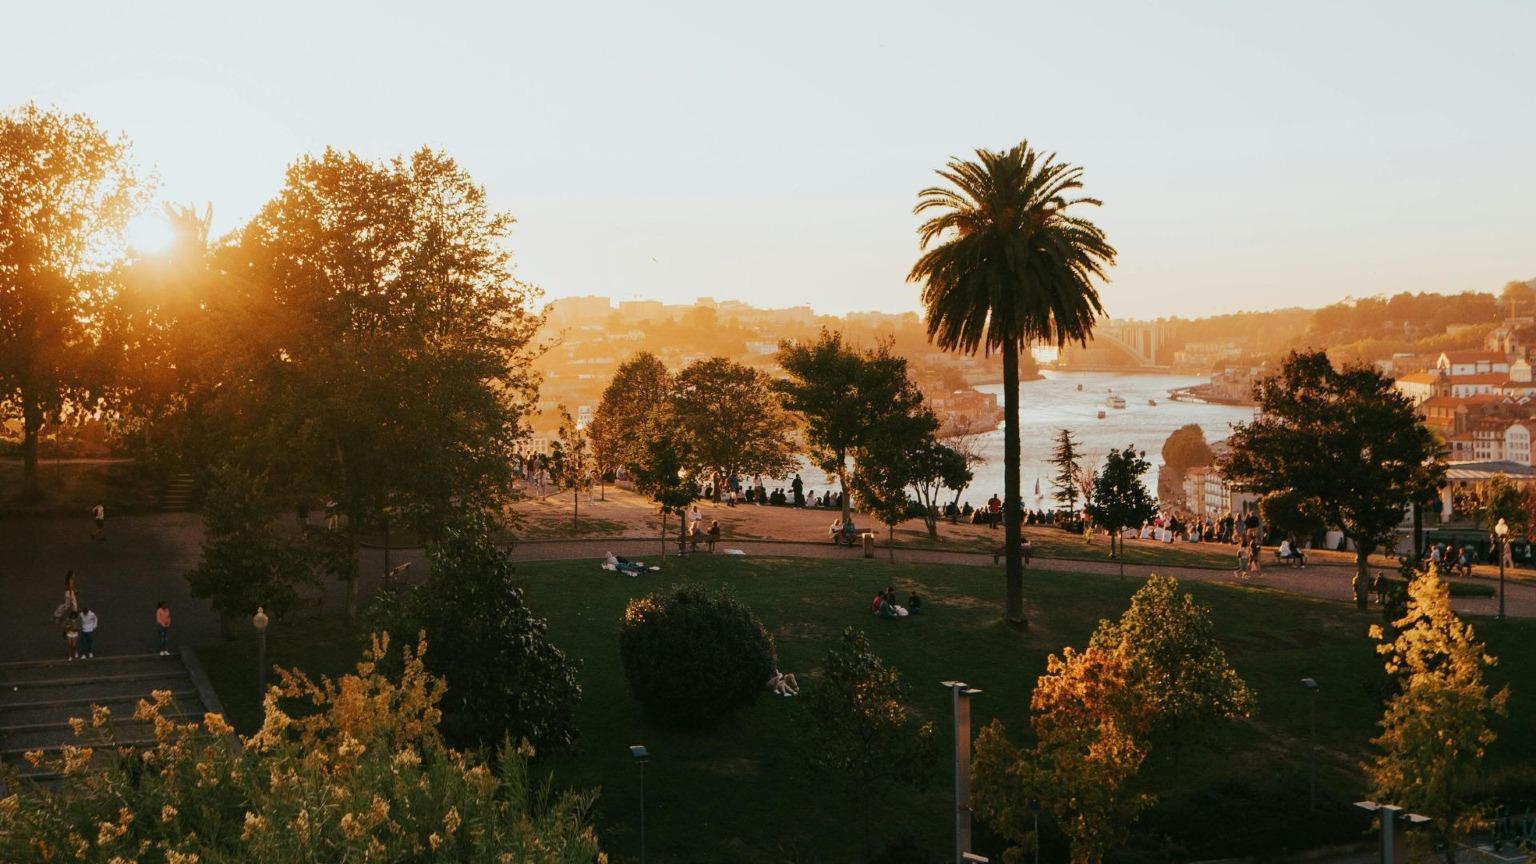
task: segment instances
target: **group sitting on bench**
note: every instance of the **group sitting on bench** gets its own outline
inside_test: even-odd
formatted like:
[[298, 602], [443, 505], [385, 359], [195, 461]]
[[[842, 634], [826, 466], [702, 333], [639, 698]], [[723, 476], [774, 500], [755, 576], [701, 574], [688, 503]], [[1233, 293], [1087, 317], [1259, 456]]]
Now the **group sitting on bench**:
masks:
[[1305, 569], [1306, 557], [1299, 547], [1292, 543], [1290, 538], [1286, 536], [1281, 542], [1275, 554], [1277, 562], [1293, 564]]
[[851, 517], [845, 521], [840, 518], [834, 521], [829, 529], [829, 535], [834, 545], [841, 543], [851, 546], [857, 544], [860, 532]]

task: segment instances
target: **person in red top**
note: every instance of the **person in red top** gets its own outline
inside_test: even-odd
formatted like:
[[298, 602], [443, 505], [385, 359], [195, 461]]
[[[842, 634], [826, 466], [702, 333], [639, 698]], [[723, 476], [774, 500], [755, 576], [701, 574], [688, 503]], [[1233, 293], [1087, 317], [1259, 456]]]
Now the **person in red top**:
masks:
[[171, 625], [171, 615], [167, 603], [163, 600], [158, 603], [155, 614], [156, 628], [160, 649], [159, 656], [168, 656], [172, 653], [168, 650], [169, 637]]
[[998, 497], [996, 493], [987, 502], [989, 517], [989, 527], [995, 530], [999, 524], [1003, 503]]

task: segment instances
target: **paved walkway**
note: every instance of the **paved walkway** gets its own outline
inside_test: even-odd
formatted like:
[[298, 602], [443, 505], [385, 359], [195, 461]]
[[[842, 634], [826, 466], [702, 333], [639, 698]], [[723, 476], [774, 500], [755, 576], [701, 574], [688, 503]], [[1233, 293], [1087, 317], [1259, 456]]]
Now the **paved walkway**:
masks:
[[[1353, 603], [1353, 568], [1339, 565], [1310, 565], [1305, 568], [1265, 567], [1261, 576], [1241, 580], [1228, 570], [1162, 565], [1127, 564], [1123, 570], [1128, 577], [1143, 579], [1154, 572], [1183, 580], [1261, 587], [1345, 603]], [[661, 550], [660, 539], [633, 538], [617, 540], [524, 541], [515, 547], [514, 560], [531, 561], [542, 560], [601, 559], [608, 550], [626, 557], [655, 558]], [[825, 543], [733, 539], [720, 541], [719, 549], [739, 548], [751, 555], [844, 559], [859, 558], [860, 550]], [[954, 564], [993, 568], [1001, 574], [1002, 566], [993, 564], [991, 555], [976, 552], [897, 548], [895, 557], [898, 562]], [[1037, 570], [1114, 575], [1121, 571], [1118, 563], [1107, 561], [1037, 558], [1031, 560], [1030, 569]], [[1536, 619], [1536, 584], [1510, 581], [1506, 583], [1506, 616]], [[1453, 598], [1453, 606], [1461, 615], [1493, 617], [1497, 611], [1497, 597], [1489, 598]], [[876, 548], [876, 559], [886, 560], [888, 550]]]

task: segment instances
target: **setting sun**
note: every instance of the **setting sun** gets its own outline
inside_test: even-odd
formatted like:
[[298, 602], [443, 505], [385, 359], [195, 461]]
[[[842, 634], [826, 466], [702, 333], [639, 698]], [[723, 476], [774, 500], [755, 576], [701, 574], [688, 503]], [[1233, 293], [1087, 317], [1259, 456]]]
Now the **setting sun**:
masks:
[[151, 209], [141, 213], [128, 224], [125, 233], [125, 237], [130, 253], [140, 258], [168, 251], [175, 241], [175, 231], [163, 212], [158, 209]]

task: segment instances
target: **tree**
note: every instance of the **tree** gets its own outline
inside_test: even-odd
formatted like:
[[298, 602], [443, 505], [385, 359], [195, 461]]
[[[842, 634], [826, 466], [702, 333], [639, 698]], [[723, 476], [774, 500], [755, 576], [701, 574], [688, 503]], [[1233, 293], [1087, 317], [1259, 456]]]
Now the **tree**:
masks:
[[236, 467], [225, 466], [215, 471], [203, 511], [204, 536], [199, 566], [186, 574], [192, 596], [211, 600], [227, 636], [229, 620], [253, 613], [259, 605], [276, 617], [281, 617], [294, 606], [298, 598], [296, 585], [315, 581], [301, 539], [285, 538], [272, 529], [274, 509], [264, 480]]
[[571, 490], [573, 494], [573, 529], [579, 526], [579, 497], [583, 488], [590, 489], [590, 476], [595, 465], [588, 436], [576, 423], [563, 404], [560, 408], [560, 421], [557, 432], [558, 459], [554, 479], [561, 487]]
[[1002, 352], [1004, 407], [1006, 618], [1021, 625], [1024, 621], [1020, 511], [1019, 354], [1035, 344], [1085, 343], [1102, 308], [1094, 283], [1115, 260], [1115, 252], [1097, 225], [1071, 212], [1079, 206], [1098, 206], [1098, 200], [1073, 196], [1081, 189], [1082, 170], [1037, 152], [1025, 141], [1005, 152], [976, 150], [976, 162], [953, 159], [938, 174], [948, 185], [923, 189], [914, 213], [935, 212], [918, 230], [924, 252], [908, 275], [909, 281], [922, 283], [928, 335], [941, 349], [973, 354], [979, 349]]
[[1521, 313], [1523, 307], [1524, 314], [1529, 315], [1536, 307], [1536, 285], [1529, 281], [1511, 281], [1506, 283], [1500, 294], [1499, 300], [1506, 308], [1512, 317]]
[[[222, 457], [267, 475], [287, 499], [333, 501], [343, 519], [340, 533], [355, 554], [358, 532], [402, 520], [428, 540], [466, 509], [496, 509], [510, 491], [513, 457], [526, 432], [522, 421], [533, 393], [529, 345], [541, 318], [528, 310], [537, 290], [514, 279], [505, 242], [513, 219], [489, 209], [483, 191], [450, 157], [427, 149], [379, 164], [333, 151], [292, 164], [284, 187], [220, 254], [219, 267], [236, 276], [217, 304], [226, 344], [208, 374], [218, 395], [189, 418], [190, 424], [214, 428], [227, 451]], [[346, 568], [349, 619], [357, 606], [356, 569]]]
[[781, 476], [793, 466], [795, 447], [791, 438], [792, 424], [774, 391], [771, 378], [765, 373], [719, 356], [695, 362], [684, 368], [675, 379], [671, 405], [682, 430], [689, 439], [696, 473], [713, 475], [717, 499], [725, 482], [744, 473]]
[[38, 436], [46, 423], [57, 422], [69, 404], [96, 407], [106, 382], [98, 373], [101, 314], [111, 294], [106, 278], [110, 256], [120, 249], [122, 230], [143, 193], [130, 162], [128, 140], [110, 136], [85, 115], [58, 113], [29, 104], [0, 115], [0, 289], [0, 422], [19, 417], [22, 429], [23, 478], [19, 496], [30, 501], [41, 496], [38, 472]]
[[441, 728], [449, 742], [461, 746], [493, 747], [504, 740], [529, 742], [542, 751], [572, 747], [578, 736], [573, 713], [583, 694], [576, 677], [579, 663], [550, 641], [546, 622], [532, 611], [505, 552], [495, 544], [495, 523], [483, 514], [470, 513], [457, 525], [447, 527], [428, 549], [430, 576], [417, 586], [382, 589], [370, 612], [376, 622], [402, 632], [423, 633], [434, 648], [425, 658], [427, 670], [444, 681]]
[[1191, 423], [1176, 429], [1165, 441], [1161, 450], [1163, 463], [1158, 476], [1158, 497], [1165, 500], [1183, 500], [1183, 476], [1192, 468], [1213, 465], [1214, 455], [1205, 439], [1203, 431], [1199, 425]]
[[1293, 489], [1266, 495], [1259, 500], [1260, 513], [1266, 525], [1298, 540], [1308, 538], [1326, 527], [1321, 514], [1322, 509], [1318, 502], [1303, 498]]
[[1528, 510], [1525, 505], [1525, 492], [1504, 474], [1498, 473], [1478, 490], [1479, 505], [1476, 511], [1478, 522], [1491, 534], [1499, 521], [1504, 521], [1509, 529], [1510, 535], [1516, 537], [1523, 536], [1527, 530]]
[[851, 477], [875, 427], [887, 416], [910, 416], [922, 401], [921, 393], [911, 381], [905, 358], [895, 355], [889, 342], [881, 342], [871, 350], [859, 351], [845, 343], [840, 332], [823, 329], [817, 341], [806, 344], [781, 341], [776, 359], [788, 378], [774, 383], [788, 409], [800, 415], [805, 427], [805, 437], [814, 461], [827, 475], [838, 479], [843, 495], [843, 519], [851, 517]]
[[643, 436], [648, 417], [658, 411], [665, 410], [672, 386], [671, 378], [664, 365], [656, 356], [648, 352], [641, 352], [630, 357], [620, 364], [603, 393], [588, 431], [597, 466], [602, 472], [619, 468], [632, 469], [644, 459], [646, 443]]
[[1366, 768], [1374, 797], [1430, 817], [1448, 864], [1454, 864], [1459, 839], [1480, 822], [1481, 811], [1469, 799], [1481, 773], [1486, 748], [1497, 738], [1490, 726], [1493, 717], [1505, 715], [1508, 687], [1491, 695], [1483, 673], [1496, 662], [1475, 638], [1474, 630], [1453, 613], [1447, 584], [1433, 568], [1410, 582], [1406, 616], [1392, 623], [1396, 634], [1389, 641], [1378, 624], [1370, 628], [1387, 670], [1400, 687], [1387, 704], [1381, 724], [1383, 732], [1372, 742], [1381, 751]]
[[[72, 721], [82, 746], [65, 748], [57, 760], [30, 753], [33, 763], [59, 772], [66, 780], [56, 786], [15, 785], [0, 803], [0, 860], [162, 861], [189, 864], [200, 860], [245, 864], [312, 861], [323, 848], [326, 860], [404, 862], [530, 860], [530, 855], [547, 864], [586, 864], [603, 858], [591, 820], [593, 793], [554, 790], [530, 777], [531, 747], [504, 744], [490, 761], [475, 751], [459, 753], [446, 746], [437, 730], [442, 683], [425, 671], [426, 642], [389, 663], [388, 634], [376, 638], [354, 673], [316, 684], [300, 671], [279, 670], [280, 683], [267, 691], [263, 726], [253, 736], [239, 738], [219, 713], [184, 723], [167, 689], [139, 701], [132, 720], [155, 733], [153, 744], [121, 748], [110, 709], [93, 706], [90, 720]], [[399, 677], [381, 674], [383, 664], [401, 666]], [[284, 709], [298, 701], [297, 717]]]
[[1428, 500], [1444, 476], [1443, 449], [1415, 414], [1412, 403], [1394, 389], [1393, 381], [1372, 367], [1357, 365], [1336, 369], [1321, 350], [1289, 354], [1278, 373], [1255, 384], [1254, 395], [1261, 409], [1256, 420], [1236, 426], [1228, 440], [1231, 450], [1218, 461], [1222, 472], [1239, 487], [1261, 494], [1294, 493], [1298, 498], [1313, 502], [1326, 523], [1341, 530], [1356, 545], [1356, 603], [1363, 610], [1367, 604], [1369, 554], [1391, 537], [1410, 502]]
[[1133, 445], [1118, 451], [1111, 449], [1105, 459], [1103, 467], [1094, 477], [1092, 498], [1085, 506], [1085, 511], [1090, 518], [1109, 533], [1111, 544], [1111, 554], [1116, 555], [1115, 546], [1118, 539], [1121, 576], [1124, 576], [1124, 553], [1122, 532], [1124, 528], [1142, 525], [1157, 514], [1157, 503], [1141, 480], [1151, 465]]
[[1066, 506], [1070, 515], [1075, 513], [1083, 472], [1080, 460], [1079, 444], [1068, 429], [1062, 428], [1058, 433], [1051, 460], [1057, 471], [1052, 480], [1053, 496], [1057, 502]]
[[851, 627], [846, 629], [839, 644], [827, 652], [823, 666], [823, 678], [807, 697], [815, 744], [811, 767], [837, 784], [860, 805], [866, 859], [871, 851], [870, 836], [871, 810], [895, 788], [902, 786], [925, 790], [937, 756], [935, 732], [932, 722], [915, 723], [903, 702], [907, 693], [898, 670], [889, 666], [873, 651], [863, 633]]
[[699, 485], [690, 470], [696, 462], [685, 431], [669, 406], [655, 411], [641, 426], [642, 459], [631, 468], [636, 489], [658, 505], [661, 516], [661, 553], [664, 559], [666, 551], [666, 515], [675, 511], [679, 520], [679, 550], [683, 550], [687, 541], [685, 517], [685, 508], [699, 497]]
[[934, 439], [922, 443], [913, 456], [912, 474], [914, 478], [912, 485], [917, 494], [917, 499], [922, 508], [924, 522], [930, 539], [938, 540], [937, 526], [943, 505], [939, 497], [941, 490], [953, 491], [956, 496], [970, 483], [974, 475], [963, 452]]

